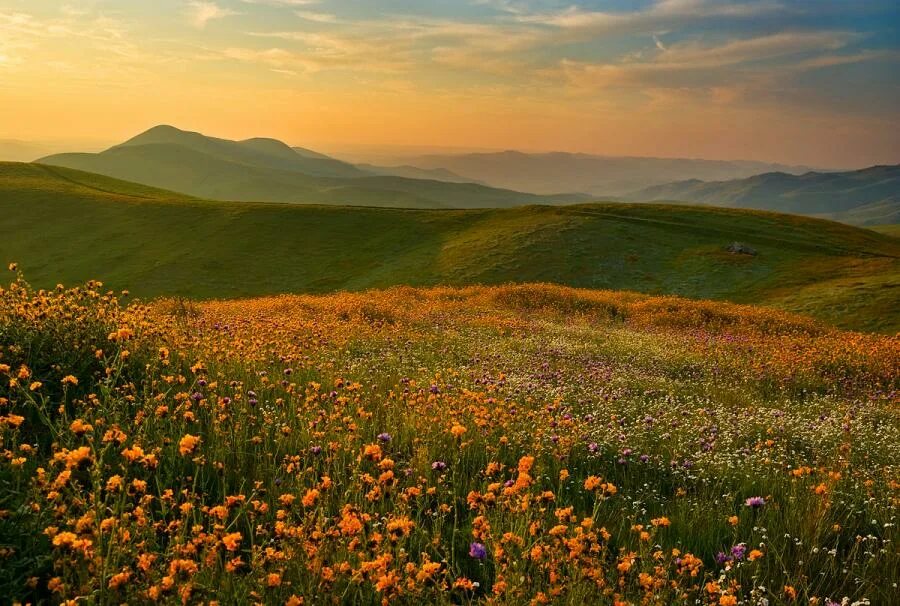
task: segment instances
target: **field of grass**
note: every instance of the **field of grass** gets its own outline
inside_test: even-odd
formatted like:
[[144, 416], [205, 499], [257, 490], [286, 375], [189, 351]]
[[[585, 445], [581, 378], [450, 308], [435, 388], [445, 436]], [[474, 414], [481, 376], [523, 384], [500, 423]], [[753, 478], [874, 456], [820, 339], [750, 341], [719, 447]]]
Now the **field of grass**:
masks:
[[[129, 289], [135, 296], [239, 297], [290, 292], [323, 293], [407, 284], [414, 286], [551, 282], [589, 288], [620, 289], [768, 305], [809, 314], [846, 328], [894, 332], [900, 329], [900, 239], [887, 235], [820, 220], [751, 211], [656, 205], [590, 204], [562, 207], [536, 206], [494, 210], [409, 210], [210, 202], [77, 171], [37, 165], [0, 163], [0, 261], [18, 261], [36, 285], [46, 288], [98, 278], [114, 289]], [[724, 250], [733, 241], [745, 242], [759, 251], [758, 256], [734, 255]]]
[[898, 604], [900, 575], [897, 520], [900, 503], [900, 339], [840, 332], [778, 310], [544, 285], [393, 290], [196, 303], [170, 299], [124, 308], [97, 286], [36, 292], [20, 279], [0, 292], [0, 593], [12, 602], [290, 604], [741, 604]]

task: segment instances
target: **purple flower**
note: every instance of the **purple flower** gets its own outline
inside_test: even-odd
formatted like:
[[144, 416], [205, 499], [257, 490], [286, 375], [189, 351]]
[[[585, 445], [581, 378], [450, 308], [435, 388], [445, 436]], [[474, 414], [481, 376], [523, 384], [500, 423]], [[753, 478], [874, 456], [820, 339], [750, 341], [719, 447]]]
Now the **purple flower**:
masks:
[[313, 455], [317, 455], [320, 454], [323, 450], [321, 446], [317, 445], [310, 447], [310, 451]]
[[594, 454], [598, 452], [599, 450], [599, 445], [595, 442], [591, 442], [587, 447], [590, 453]]
[[290, 368], [285, 368], [283, 372], [284, 374], [284, 375], [288, 376], [292, 374], [293, 370]]
[[731, 555], [733, 559], [739, 561], [744, 559], [746, 552], [746, 544], [741, 543], [732, 547], [731, 551]]
[[377, 439], [382, 442], [389, 442], [391, 439], [391, 435], [388, 433], [385, 432], [378, 434]]
[[721, 565], [725, 563], [726, 562], [730, 561], [730, 558], [723, 552], [718, 552], [716, 556], [715, 557], [716, 562]]
[[487, 551], [485, 546], [482, 543], [474, 542], [470, 546], [469, 555], [474, 558], [480, 560], [484, 560], [487, 555]]
[[766, 503], [765, 498], [760, 496], [756, 496], [754, 497], [750, 497], [745, 500], [745, 506], [753, 508], [759, 508], [763, 507]]
[[432, 470], [437, 471], [443, 471], [447, 469], [447, 465], [445, 462], [441, 461], [434, 461], [431, 465]]

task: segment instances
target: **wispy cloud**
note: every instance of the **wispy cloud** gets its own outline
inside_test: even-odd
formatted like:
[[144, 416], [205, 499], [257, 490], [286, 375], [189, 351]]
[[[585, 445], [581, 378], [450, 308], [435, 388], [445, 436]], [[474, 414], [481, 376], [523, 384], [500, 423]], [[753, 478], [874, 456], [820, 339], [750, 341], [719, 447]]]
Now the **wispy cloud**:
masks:
[[321, 0], [243, 0], [241, 1], [247, 4], [266, 5], [280, 7], [294, 7], [309, 6], [319, 4]]
[[190, 21], [194, 26], [201, 29], [206, 27], [208, 22], [214, 20], [219, 19], [238, 14], [237, 12], [231, 9], [222, 7], [214, 2], [203, 0], [191, 0], [187, 5], [187, 14]]
[[710, 0], [662, 0], [643, 10], [615, 12], [587, 10], [575, 5], [561, 11], [542, 13], [518, 14], [517, 21], [595, 34], [614, 32], [620, 34], [644, 32], [656, 32], [689, 22], [695, 22], [724, 17], [737, 18], [746, 18], [786, 11], [786, 7], [781, 3], [768, 0], [733, 3]]
[[340, 22], [336, 15], [328, 13], [300, 10], [296, 10], [294, 14], [304, 20], [319, 23], [327, 23], [332, 24]]

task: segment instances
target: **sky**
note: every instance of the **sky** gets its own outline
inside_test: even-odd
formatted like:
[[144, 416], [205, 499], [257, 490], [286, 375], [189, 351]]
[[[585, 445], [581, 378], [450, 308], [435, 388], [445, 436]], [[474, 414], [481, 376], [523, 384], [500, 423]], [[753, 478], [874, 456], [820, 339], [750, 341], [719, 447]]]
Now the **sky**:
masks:
[[32, 141], [120, 141], [161, 122], [226, 138], [268, 136], [321, 151], [385, 146], [572, 151], [598, 154], [762, 160], [831, 168], [900, 162], [900, 3], [895, 0], [382, 0], [0, 0], [0, 137]]

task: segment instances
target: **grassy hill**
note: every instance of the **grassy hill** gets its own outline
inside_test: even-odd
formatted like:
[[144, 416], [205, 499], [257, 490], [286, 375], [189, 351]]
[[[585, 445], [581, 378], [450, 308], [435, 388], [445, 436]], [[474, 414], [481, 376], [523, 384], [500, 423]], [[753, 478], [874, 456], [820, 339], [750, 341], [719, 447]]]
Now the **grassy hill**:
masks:
[[[844, 327], [890, 331], [900, 330], [900, 240], [887, 235], [822, 220], [752, 211], [657, 205], [589, 204], [562, 207], [542, 206], [486, 210], [417, 210], [211, 202], [73, 170], [39, 165], [0, 163], [0, 261], [18, 261], [31, 280], [42, 287], [99, 278], [115, 289], [127, 288], [138, 296], [181, 295], [199, 298], [237, 297], [282, 292], [321, 292], [362, 289], [400, 284], [416, 285], [527, 282], [553, 282], [581, 287], [631, 290], [768, 305], [809, 314]], [[755, 256], [730, 254], [724, 249], [733, 241], [746, 242], [760, 253]]]
[[856, 171], [828, 173], [810, 172], [799, 176], [778, 172], [767, 173], [744, 179], [709, 182], [694, 180], [683, 181], [647, 188], [629, 195], [629, 199], [641, 201], [677, 200], [687, 202], [739, 208], [750, 208], [819, 216], [858, 225], [888, 224], [900, 221], [900, 165], [892, 166], [876, 166]]
[[516, 206], [526, 204], [568, 202], [577, 200], [580, 196], [540, 196], [493, 188], [471, 183], [458, 183], [375, 174], [308, 150], [294, 149], [279, 141], [271, 139], [252, 139], [244, 141], [229, 141], [160, 125], [124, 143], [97, 154], [79, 153], [54, 155], [41, 159], [40, 163], [86, 171], [215, 200], [225, 200], [415, 208], [476, 208]]

